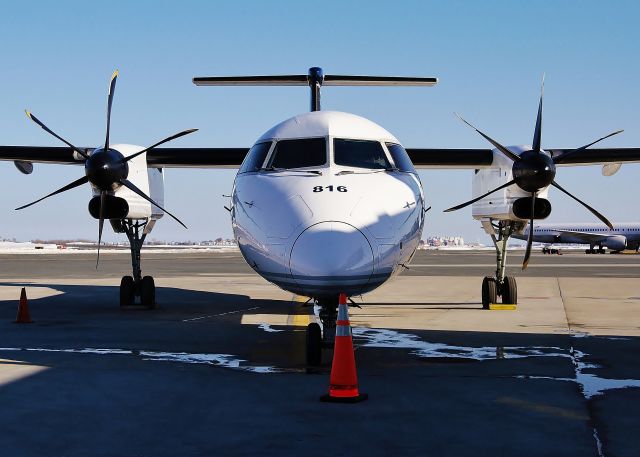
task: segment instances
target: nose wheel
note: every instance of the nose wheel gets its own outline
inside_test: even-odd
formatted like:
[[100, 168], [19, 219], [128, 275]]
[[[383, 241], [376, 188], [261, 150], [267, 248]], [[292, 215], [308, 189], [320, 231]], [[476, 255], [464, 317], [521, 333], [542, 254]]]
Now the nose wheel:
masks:
[[329, 298], [318, 298], [317, 303], [320, 308], [319, 316], [322, 323], [322, 327], [317, 323], [311, 323], [307, 326], [306, 337], [306, 361], [308, 366], [319, 366], [322, 361], [322, 348], [333, 348], [335, 339], [338, 302], [338, 297], [331, 297]]
[[322, 356], [322, 334], [320, 325], [317, 323], [311, 323], [307, 326], [306, 337], [306, 361], [308, 366], [318, 366], [321, 364]]

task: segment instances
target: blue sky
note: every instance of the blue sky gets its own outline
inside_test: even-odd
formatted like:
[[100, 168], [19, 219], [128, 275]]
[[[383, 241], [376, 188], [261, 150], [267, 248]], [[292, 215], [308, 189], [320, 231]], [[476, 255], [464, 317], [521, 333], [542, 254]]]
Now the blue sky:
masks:
[[[281, 120], [309, 109], [307, 88], [201, 88], [191, 85], [192, 76], [250, 74], [305, 73], [310, 66], [322, 66], [326, 73], [437, 76], [441, 83], [433, 88], [324, 88], [322, 108], [353, 112], [381, 124], [409, 147], [487, 147], [485, 141], [453, 116], [455, 110], [504, 144], [531, 143], [541, 75], [546, 72], [543, 147], [577, 147], [618, 128], [626, 130], [602, 146], [640, 146], [640, 66], [638, 59], [640, 5], [636, 2], [407, 1], [383, 2], [146, 1], [4, 2], [1, 15], [0, 144], [60, 145], [57, 141], [28, 121], [23, 112], [27, 107], [56, 131], [78, 145], [93, 146], [103, 142], [108, 78], [116, 67], [120, 72], [113, 111], [112, 141], [146, 145], [185, 128], [198, 127], [200, 132], [176, 141], [175, 146], [250, 146], [259, 135]], [[12, 210], [83, 175], [82, 167], [39, 165], [31, 176], [20, 175], [10, 163], [1, 163], [4, 191], [0, 196], [0, 236], [22, 238], [97, 238], [97, 222], [88, 215], [89, 187], [76, 189], [20, 212]], [[166, 172], [165, 205], [190, 227], [187, 231], [167, 217], [159, 223], [151, 236], [159, 239], [200, 240], [232, 234], [222, 194], [229, 193], [235, 172], [228, 170], [170, 170]], [[612, 178], [603, 177], [598, 166], [560, 169], [557, 181], [616, 221], [640, 221], [636, 206], [640, 185], [640, 166], [627, 164]], [[432, 210], [425, 234], [461, 234], [468, 240], [486, 240], [478, 223], [471, 218], [471, 208], [445, 215], [441, 210], [471, 197], [471, 171], [422, 171], [421, 175]], [[554, 211], [548, 221], [593, 221], [593, 216], [570, 199], [551, 190]], [[106, 240], [121, 239], [107, 230]]]

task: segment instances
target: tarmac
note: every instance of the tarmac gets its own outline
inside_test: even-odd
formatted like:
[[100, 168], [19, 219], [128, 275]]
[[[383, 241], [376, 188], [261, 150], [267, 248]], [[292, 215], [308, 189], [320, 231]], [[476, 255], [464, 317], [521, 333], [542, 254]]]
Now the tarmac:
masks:
[[[304, 366], [305, 326], [315, 320], [314, 307], [263, 280], [235, 253], [143, 253], [143, 272], [156, 278], [158, 309], [118, 308], [119, 278], [131, 270], [127, 253], [102, 252], [98, 271], [91, 253], [69, 254], [0, 255], [0, 415], [0, 436], [3, 456], [107, 456], [314, 455], [473, 456], [640, 456], [640, 282], [640, 256], [567, 253], [561, 256], [534, 254], [528, 270], [520, 272], [521, 252], [511, 254], [509, 273], [518, 277], [519, 304], [516, 311], [487, 311], [480, 309], [481, 278], [495, 270], [492, 251], [419, 251], [404, 274], [372, 293], [353, 300], [362, 308], [350, 307], [361, 392], [369, 393], [369, 401], [357, 404], [330, 404], [318, 402], [328, 387], [331, 354], [326, 352], [321, 368]], [[21, 287], [26, 287], [33, 324], [14, 324]]]

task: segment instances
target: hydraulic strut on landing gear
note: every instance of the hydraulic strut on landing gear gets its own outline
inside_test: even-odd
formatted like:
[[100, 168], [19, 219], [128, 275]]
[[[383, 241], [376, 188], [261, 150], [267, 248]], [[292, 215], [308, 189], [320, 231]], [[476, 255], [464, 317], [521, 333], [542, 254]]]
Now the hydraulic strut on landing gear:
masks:
[[500, 221], [497, 225], [493, 224], [494, 232], [491, 236], [496, 252], [496, 272], [495, 277], [488, 276], [483, 279], [482, 288], [482, 299], [483, 309], [489, 309], [489, 304], [496, 303], [499, 295], [502, 299], [502, 303], [507, 304], [517, 304], [517, 286], [515, 277], [510, 276], [506, 276], [507, 243], [516, 228], [516, 222], [506, 222]]
[[142, 277], [141, 266], [141, 249], [146, 236], [143, 229], [147, 226], [147, 221], [142, 221], [122, 220], [120, 228], [125, 232], [129, 241], [131, 255], [133, 276], [126, 276], [122, 277], [120, 287], [120, 307], [134, 305], [136, 298], [139, 298], [141, 305], [150, 309], [155, 308], [155, 286], [153, 277], [149, 276]]
[[308, 366], [317, 366], [321, 364], [322, 358], [322, 348], [332, 348], [335, 340], [338, 302], [338, 297], [332, 297], [328, 298], [321, 298], [317, 299], [317, 305], [320, 307], [319, 316], [322, 323], [322, 330], [318, 323], [311, 323], [307, 326], [306, 343], [306, 358]]

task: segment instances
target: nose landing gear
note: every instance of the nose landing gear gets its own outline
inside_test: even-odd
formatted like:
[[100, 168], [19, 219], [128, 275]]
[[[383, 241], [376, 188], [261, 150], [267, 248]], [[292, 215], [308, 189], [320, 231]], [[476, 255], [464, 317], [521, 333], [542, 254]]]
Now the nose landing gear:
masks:
[[317, 299], [317, 303], [320, 308], [319, 316], [322, 323], [322, 330], [318, 323], [311, 323], [307, 326], [306, 341], [306, 357], [307, 365], [312, 366], [320, 366], [322, 359], [322, 348], [332, 348], [335, 340], [337, 313], [338, 301], [338, 297], [327, 297]]

